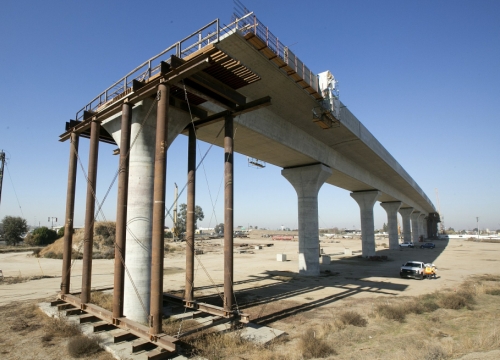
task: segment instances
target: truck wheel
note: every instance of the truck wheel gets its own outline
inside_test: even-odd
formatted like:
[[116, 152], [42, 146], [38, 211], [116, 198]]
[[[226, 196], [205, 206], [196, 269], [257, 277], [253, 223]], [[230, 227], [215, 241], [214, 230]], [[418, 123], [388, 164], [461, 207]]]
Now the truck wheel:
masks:
[[422, 274], [420, 274], [419, 279], [422, 280], [424, 279], [424, 275]]

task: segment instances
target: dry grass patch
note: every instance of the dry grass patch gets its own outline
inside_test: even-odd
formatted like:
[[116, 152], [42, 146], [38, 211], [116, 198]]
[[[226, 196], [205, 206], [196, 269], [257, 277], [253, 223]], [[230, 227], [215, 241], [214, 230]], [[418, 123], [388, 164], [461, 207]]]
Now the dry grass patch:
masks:
[[240, 334], [237, 330], [236, 332], [224, 334], [225, 333], [210, 333], [204, 332], [194, 337], [189, 337], [185, 340], [191, 347], [192, 355], [203, 357], [209, 360], [230, 359], [237, 358], [242, 354], [246, 354], [247, 356], [256, 350], [254, 345], [248, 341], [241, 338]]
[[167, 319], [163, 319], [162, 324], [162, 331], [167, 334], [171, 336], [176, 336], [181, 334], [195, 329], [202, 325], [193, 319], [187, 319], [183, 320], [172, 318]]
[[343, 325], [351, 325], [359, 327], [364, 327], [367, 325], [368, 321], [360, 314], [354, 311], [346, 311], [344, 312], [343, 312], [339, 315], [339, 319]]
[[19, 276], [8, 277], [0, 278], [0, 285], [4, 284], [5, 285], [15, 284], [20, 283], [27, 282], [33, 280], [37, 280], [45, 278], [52, 278], [52, 276], [23, 276], [19, 275]]
[[485, 293], [491, 295], [500, 295], [500, 287], [490, 287], [485, 289]]
[[69, 353], [72, 357], [77, 358], [86, 357], [97, 353], [98, 352], [103, 351], [99, 345], [99, 338], [95, 336], [89, 337], [83, 335], [79, 335], [69, 339], [67, 347]]
[[90, 302], [100, 307], [109, 311], [113, 311], [113, 294], [100, 291], [95, 291], [91, 293], [91, 297]]
[[335, 351], [332, 347], [326, 340], [324, 337], [320, 337], [313, 329], [308, 329], [299, 337], [298, 350], [304, 359], [319, 358], [325, 358], [331, 355], [336, 355]]
[[473, 305], [475, 301], [472, 295], [466, 292], [450, 292], [442, 294], [439, 298], [437, 302], [440, 307], [447, 309], [458, 310], [464, 308], [471, 310], [473, 309]]
[[50, 336], [55, 337], [69, 338], [74, 336], [78, 336], [82, 334], [79, 326], [75, 323], [71, 323], [67, 321], [63, 318], [57, 317], [47, 318], [45, 320], [44, 326], [46, 334]]

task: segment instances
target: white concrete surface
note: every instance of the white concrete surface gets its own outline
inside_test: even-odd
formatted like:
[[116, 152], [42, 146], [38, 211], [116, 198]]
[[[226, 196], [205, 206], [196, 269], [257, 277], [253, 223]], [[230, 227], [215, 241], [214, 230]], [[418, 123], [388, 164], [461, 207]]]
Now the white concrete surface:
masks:
[[282, 174], [292, 185], [296, 191], [298, 199], [298, 217], [299, 239], [299, 273], [305, 275], [316, 276], [320, 274], [319, 263], [319, 237], [318, 214], [318, 194], [319, 190], [325, 181], [332, 173], [331, 169], [321, 164], [307, 166], [282, 170]]
[[358, 204], [360, 208], [362, 243], [362, 257], [376, 256], [375, 246], [374, 225], [373, 207], [375, 203], [380, 196], [380, 191], [367, 191], [363, 192], [356, 192], [349, 194]]
[[400, 207], [399, 212], [401, 215], [402, 219], [402, 223], [403, 241], [407, 243], [411, 242], [412, 241], [411, 232], [412, 234], [411, 225], [411, 215], [414, 210], [413, 208], [409, 207], [407, 208], [401, 208]]
[[413, 211], [410, 216], [411, 218], [412, 238], [413, 243], [415, 243], [415, 245], [418, 241], [419, 233], [419, 229], [418, 220], [420, 216], [420, 212], [418, 211]]
[[[157, 105], [155, 99], [147, 98], [134, 107], [132, 113], [131, 140], [131, 148], [129, 158], [129, 184], [127, 214], [127, 228], [125, 261], [127, 270], [125, 274], [124, 294], [124, 315], [133, 320], [145, 324], [150, 311], [151, 252], [153, 200], [154, 166], [157, 112]], [[168, 145], [172, 143], [175, 138], [191, 120], [188, 115], [170, 107], [169, 112]], [[104, 128], [113, 136], [116, 143], [120, 145], [121, 129], [121, 112], [103, 123]], [[149, 117], [145, 118], [149, 111]]]
[[387, 202], [379, 204], [386, 210], [388, 220], [387, 224], [389, 240], [389, 248], [393, 250], [399, 248], [398, 228], [397, 215], [399, 209], [400, 209], [402, 202]]

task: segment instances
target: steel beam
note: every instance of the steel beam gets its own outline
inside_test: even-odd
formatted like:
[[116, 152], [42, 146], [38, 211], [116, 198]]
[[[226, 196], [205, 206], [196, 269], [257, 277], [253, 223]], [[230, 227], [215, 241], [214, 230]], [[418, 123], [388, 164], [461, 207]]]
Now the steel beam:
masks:
[[[179, 82], [183, 79], [188, 77], [210, 66], [209, 56], [207, 56], [194, 62], [187, 62], [177, 68], [172, 69], [169, 73], [152, 79], [146, 84], [135, 92], [131, 92], [127, 95], [120, 98], [115, 101], [111, 100], [107, 106], [92, 114], [94, 119], [101, 121], [121, 112], [121, 107], [126, 100], [134, 104], [155, 94], [159, 85], [163, 83], [171, 85]], [[80, 133], [86, 130], [90, 127], [90, 120], [86, 119], [73, 128], [60, 135], [59, 141], [67, 141], [72, 131]]]
[[148, 327], [133, 321], [124, 317], [116, 319], [113, 318], [112, 312], [99, 307], [93, 304], [85, 304], [76, 296], [68, 294], [60, 294], [59, 298], [82, 309], [84, 311], [90, 315], [86, 319], [88, 322], [95, 317], [105, 321], [136, 336], [154, 343], [158, 346], [170, 351], [175, 352], [177, 339], [163, 333], [158, 334], [155, 336], [150, 336]]
[[[213, 123], [217, 122], [226, 117], [230, 115], [234, 117], [251, 111], [254, 111], [263, 107], [270, 106], [271, 104], [271, 96], [265, 96], [265, 97], [257, 99], [246, 104], [236, 107], [233, 111], [227, 110], [214, 114], [204, 118], [199, 119], [194, 121], [196, 128], [209, 125]], [[191, 124], [184, 129], [186, 130]]]
[[233, 177], [233, 117], [230, 115], [225, 117], [224, 157], [224, 237], [224, 310], [228, 312], [232, 311], [233, 303], [233, 216], [233, 192], [234, 188]]
[[195, 192], [196, 170], [196, 133], [193, 125], [191, 125], [189, 129], [188, 156], [188, 174], [187, 197], [186, 237], [186, 272], [185, 295], [185, 301], [193, 301], [194, 285], [194, 249], [195, 243], [194, 239], [195, 235], [195, 224], [196, 220], [195, 215]]
[[150, 317], [149, 321], [150, 335], [154, 336], [162, 332], [163, 282], [164, 247], [165, 199], [166, 169], [166, 163], [168, 124], [169, 86], [165, 83], [161, 83], [158, 87], [158, 93], [156, 137], [156, 147], [154, 165], [154, 179], [152, 233], [151, 284]]
[[114, 274], [113, 307], [113, 317], [118, 318], [123, 316], [124, 291], [125, 269], [126, 237], [127, 214], [128, 194], [129, 160], [132, 114], [132, 104], [127, 102], [123, 104], [122, 108], [121, 131], [120, 148], [119, 171], [118, 186], [117, 207], [116, 224]]
[[88, 176], [86, 202], [86, 207], [84, 231], [83, 263], [82, 276], [82, 288], [81, 299], [82, 303], [88, 303], [90, 300], [91, 285], [93, 238], [94, 221], [95, 207], [95, 194], [97, 174], [98, 154], [100, 123], [95, 120], [91, 120], [91, 133], [89, 151]]
[[74, 216], [75, 196], [77, 165], [77, 156], [79, 144], [79, 135], [72, 132], [70, 142], [70, 152], [68, 174], [67, 199], [66, 200], [66, 211], [64, 235], [63, 263], [62, 266], [61, 289], [61, 294], [68, 294], [70, 290], [71, 267], [72, 245], [74, 226], [73, 220]]

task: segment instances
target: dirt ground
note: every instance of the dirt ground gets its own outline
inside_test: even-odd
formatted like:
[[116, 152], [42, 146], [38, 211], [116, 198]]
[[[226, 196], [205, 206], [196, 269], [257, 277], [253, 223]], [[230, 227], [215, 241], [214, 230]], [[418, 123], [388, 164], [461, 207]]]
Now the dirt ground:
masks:
[[[251, 315], [253, 321], [285, 331], [291, 336], [309, 326], [317, 326], [331, 317], [335, 312], [364, 305], [365, 311], [376, 302], [385, 301], [431, 293], [445, 288], [456, 289], [472, 275], [491, 274], [500, 275], [500, 244], [471, 242], [463, 240], [436, 240], [436, 249], [415, 249], [387, 250], [388, 239], [377, 239], [377, 255], [387, 256], [388, 261], [370, 261], [360, 258], [361, 243], [360, 239], [331, 239], [321, 238], [323, 253], [331, 256], [331, 264], [321, 265], [321, 276], [312, 278], [298, 275], [298, 245], [296, 241], [277, 241], [255, 234], [249, 238], [235, 239], [234, 269], [236, 302], [238, 307]], [[56, 259], [34, 258], [28, 253], [0, 253], [0, 267], [5, 277], [45, 276], [45, 278], [10, 285], [0, 284], [0, 348], [3, 352], [2, 358], [13, 359], [22, 358], [5, 340], [10, 314], [13, 308], [56, 296], [59, 289], [62, 261]], [[195, 263], [195, 294], [199, 299], [216, 304], [223, 287], [223, 248], [222, 239], [197, 241], [196, 248], [203, 250], [203, 254], [197, 255]], [[183, 292], [185, 278], [185, 260], [184, 243], [169, 243], [165, 261], [164, 291], [174, 293]], [[436, 263], [439, 278], [431, 280], [400, 279], [398, 271], [401, 264], [410, 260]], [[113, 260], [93, 260], [92, 286], [98, 289], [113, 287]], [[76, 260], [72, 266], [71, 290], [76, 293], [81, 287], [81, 260]], [[23, 344], [23, 354], [37, 354], [42, 343], [34, 341]], [[334, 358], [385, 358], [369, 356], [369, 350], [365, 349], [358, 353], [358, 357], [339, 356]], [[279, 263], [276, 259], [276, 254], [286, 254], [287, 261]], [[346, 247], [354, 252], [354, 256], [344, 256]], [[487, 358], [470, 355], [466, 359]], [[263, 245], [261, 249], [256, 249], [255, 245]]]

